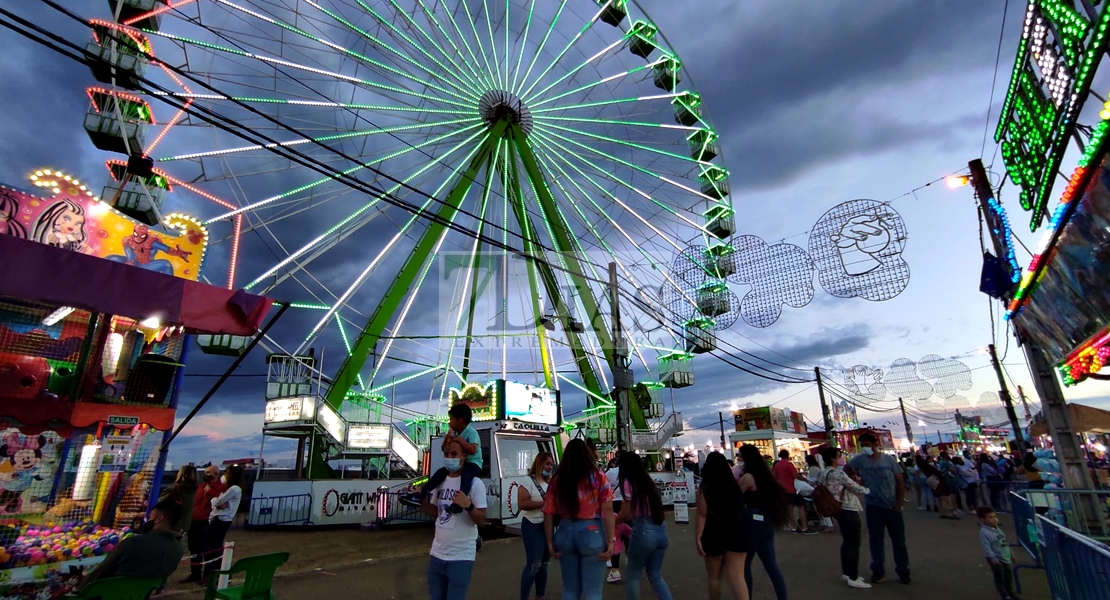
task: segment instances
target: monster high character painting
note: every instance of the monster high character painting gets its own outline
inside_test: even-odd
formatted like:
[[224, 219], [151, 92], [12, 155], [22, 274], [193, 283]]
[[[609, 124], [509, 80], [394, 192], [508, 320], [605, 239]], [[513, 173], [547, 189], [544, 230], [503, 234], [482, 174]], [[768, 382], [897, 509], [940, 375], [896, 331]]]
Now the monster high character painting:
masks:
[[0, 235], [11, 235], [25, 240], [27, 236], [26, 231], [17, 219], [19, 212], [19, 201], [15, 194], [4, 188], [0, 187]]
[[132, 235], [122, 241], [124, 255], [116, 255], [104, 257], [108, 260], [122, 263], [173, 276], [174, 272], [172, 263], [165, 259], [154, 259], [155, 255], [160, 252], [173, 257], [179, 258], [187, 262], [192, 252], [184, 250], [178, 245], [171, 249], [157, 234], [150, 232], [148, 226], [140, 224], [135, 226]]
[[19, 514], [22, 510], [22, 495], [37, 482], [45, 479], [43, 475], [43, 449], [47, 444], [46, 436], [24, 436], [12, 430], [3, 440], [3, 444], [0, 448], [0, 514]]
[[67, 198], [58, 201], [42, 212], [36, 219], [32, 227], [32, 238], [41, 243], [77, 252], [83, 252], [88, 238], [85, 228], [85, 209], [74, 201]]

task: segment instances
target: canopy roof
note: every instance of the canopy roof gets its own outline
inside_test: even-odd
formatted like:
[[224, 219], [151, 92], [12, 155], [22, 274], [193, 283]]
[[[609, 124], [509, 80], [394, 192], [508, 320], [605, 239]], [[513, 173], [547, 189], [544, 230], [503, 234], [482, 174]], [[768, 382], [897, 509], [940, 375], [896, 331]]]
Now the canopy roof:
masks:
[[6, 235], [0, 235], [0, 257], [4, 266], [0, 278], [0, 296], [58, 306], [66, 306], [141, 320], [156, 316], [163, 325], [182, 325], [190, 332], [249, 336], [256, 332], [273, 303], [272, 299], [239, 291], [229, 290]]

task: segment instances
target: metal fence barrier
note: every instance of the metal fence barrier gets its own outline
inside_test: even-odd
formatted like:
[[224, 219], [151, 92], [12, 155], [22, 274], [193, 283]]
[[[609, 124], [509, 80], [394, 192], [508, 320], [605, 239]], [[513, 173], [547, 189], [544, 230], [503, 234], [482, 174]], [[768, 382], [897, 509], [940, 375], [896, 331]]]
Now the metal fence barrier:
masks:
[[[415, 503], [413, 494], [396, 491], [389, 491], [388, 488], [382, 487], [375, 493], [377, 506], [377, 512], [375, 526], [380, 527], [396, 522], [433, 522], [435, 518], [423, 513]], [[406, 499], [404, 503], [401, 498]]]
[[1110, 600], [1110, 547], [1064, 527], [1042, 516], [1036, 516], [1036, 527], [1042, 548], [1049, 585], [1053, 600]]
[[1017, 591], [1021, 593], [1021, 584], [1019, 574], [1019, 570], [1030, 568], [1040, 569], [1044, 567], [1038, 541], [1035, 522], [1036, 514], [1034, 508], [1027, 498], [1015, 492], [1007, 495], [1013, 518], [1018, 543], [1010, 545], [1024, 548], [1034, 561], [1034, 565], [1022, 564], [1016, 564], [1013, 568], [1014, 577]]
[[1028, 489], [1020, 492], [1032, 506], [1035, 512], [1070, 530], [1101, 541], [1110, 541], [1110, 517], [1107, 504], [1110, 499], [1110, 491], [1102, 490], [1033, 489]]
[[287, 524], [312, 525], [311, 517], [312, 499], [311, 494], [251, 498], [249, 517], [246, 526], [251, 527], [267, 526]]

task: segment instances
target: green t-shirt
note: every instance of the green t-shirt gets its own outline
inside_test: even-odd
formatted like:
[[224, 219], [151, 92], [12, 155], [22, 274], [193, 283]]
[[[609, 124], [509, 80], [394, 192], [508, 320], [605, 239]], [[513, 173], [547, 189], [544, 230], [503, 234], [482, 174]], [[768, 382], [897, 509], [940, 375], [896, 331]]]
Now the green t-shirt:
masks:
[[466, 457], [465, 462], [473, 463], [480, 467], [483, 465], [482, 450], [479, 436], [475, 429], [471, 426], [467, 425], [462, 432], [457, 435], [468, 443], [473, 444], [477, 447], [477, 451], [473, 454]]

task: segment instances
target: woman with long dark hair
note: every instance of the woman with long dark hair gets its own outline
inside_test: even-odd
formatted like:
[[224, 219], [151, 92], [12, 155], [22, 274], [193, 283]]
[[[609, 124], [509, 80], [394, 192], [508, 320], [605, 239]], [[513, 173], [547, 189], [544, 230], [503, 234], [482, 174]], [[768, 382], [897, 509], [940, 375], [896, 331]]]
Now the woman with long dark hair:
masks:
[[648, 579], [658, 600], [673, 600], [668, 587], [661, 574], [665, 553], [669, 545], [661, 496], [656, 485], [645, 468], [640, 456], [632, 452], [622, 452], [618, 462], [618, 487], [622, 491], [623, 503], [617, 521], [630, 523], [633, 531], [627, 546], [627, 560], [625, 576], [626, 596], [627, 600], [639, 600], [641, 570], [646, 570]]
[[743, 506], [742, 491], [724, 455], [718, 452], [708, 454], [701, 470], [702, 482], [696, 493], [697, 510], [695, 522], [696, 542], [698, 553], [705, 558], [708, 581], [708, 600], [721, 600], [721, 574], [727, 576], [733, 600], [749, 600], [748, 588], [744, 580], [744, 566], [749, 547], [748, 518]]
[[[819, 474], [817, 482], [823, 485], [841, 504], [841, 510], [833, 516], [839, 525], [842, 537], [840, 555], [842, 578], [850, 587], [864, 589], [872, 587], [859, 574], [859, 559], [862, 536], [862, 521], [859, 514], [863, 509], [860, 499], [864, 495], [869, 494], [869, 490], [848, 476], [843, 470], [828, 466]], [[830, 446], [824, 446], [819, 450], [825, 465], [836, 465], [840, 455], [840, 449]]]
[[[209, 519], [206, 560], [214, 556], [216, 550], [223, 547], [225, 537], [233, 522], [242, 498], [243, 490], [243, 468], [236, 465], [226, 467], [222, 481], [226, 486], [225, 491], [219, 496], [211, 500], [212, 510]], [[205, 564], [203, 581], [207, 581], [210, 573], [215, 570], [220, 561], [216, 560]]]
[[[595, 457], [581, 439], [574, 439], [568, 444], [546, 494], [543, 508], [545, 533], [550, 554], [560, 560], [563, 588], [562, 600], [601, 600], [605, 565], [612, 555], [615, 542], [615, 522], [612, 506], [612, 491], [604, 474], [598, 469]], [[555, 516], [561, 518], [557, 533], [554, 525]]]
[[192, 522], [194, 505], [198, 486], [198, 473], [195, 465], [189, 464], [181, 467], [176, 477], [174, 486], [159, 498], [159, 502], [166, 500], [171, 500], [182, 506], [182, 515], [180, 521], [174, 525], [174, 530], [178, 532], [184, 532], [189, 530]]
[[774, 545], [775, 531], [785, 526], [790, 520], [790, 504], [783, 489], [778, 483], [755, 445], [745, 444], [740, 447], [740, 454], [745, 466], [745, 472], [739, 481], [744, 503], [751, 514], [750, 532], [752, 548], [746, 557], [744, 571], [748, 594], [752, 593], [753, 580], [751, 570], [753, 559], [758, 555], [774, 587], [777, 600], [787, 600], [786, 584], [778, 565]]
[[537, 599], [542, 600], [545, 596], [550, 558], [544, 534], [544, 518], [542, 510], [554, 468], [554, 459], [551, 453], [544, 451], [537, 454], [529, 470], [528, 478], [523, 480], [518, 488], [517, 497], [522, 516], [521, 533], [526, 555], [526, 561], [521, 578], [521, 600], [528, 600], [534, 584]]

